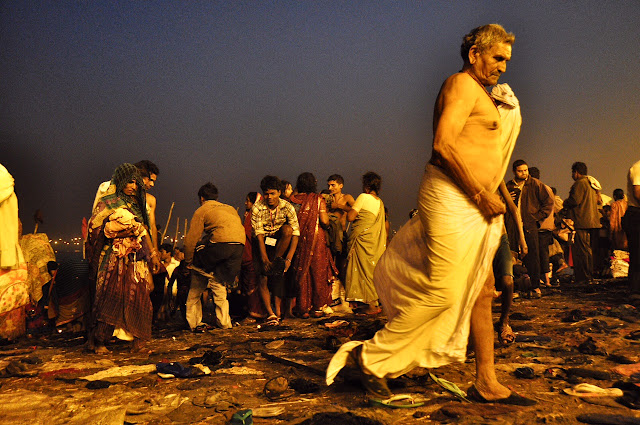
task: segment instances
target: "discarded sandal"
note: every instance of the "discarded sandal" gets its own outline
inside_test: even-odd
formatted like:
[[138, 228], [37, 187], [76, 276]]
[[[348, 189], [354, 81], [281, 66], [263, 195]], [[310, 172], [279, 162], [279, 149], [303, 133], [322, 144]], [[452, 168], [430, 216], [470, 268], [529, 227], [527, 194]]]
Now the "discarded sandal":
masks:
[[345, 327], [349, 325], [349, 322], [345, 320], [335, 320], [331, 322], [324, 323], [324, 326], [327, 328], [334, 328]]
[[514, 374], [517, 378], [526, 379], [531, 379], [535, 378], [536, 375], [534, 371], [531, 367], [519, 367], [521, 368], [517, 368], [514, 372]]
[[472, 385], [467, 392], [467, 397], [473, 401], [480, 403], [491, 403], [507, 405], [526, 406], [532, 406], [537, 404], [536, 400], [529, 399], [512, 392], [509, 397], [495, 400], [488, 400], [483, 397], [478, 391], [474, 385]]
[[576, 384], [573, 388], [566, 388], [562, 391], [566, 394], [582, 398], [593, 397], [622, 397], [624, 394], [623, 390], [616, 388], [602, 388], [595, 385], [590, 384], [586, 383]]
[[278, 376], [267, 381], [263, 389], [263, 393], [268, 399], [272, 401], [284, 399], [289, 397], [294, 394], [294, 391], [289, 388], [289, 382], [286, 378], [282, 376]]
[[626, 339], [635, 340], [640, 340], [640, 330], [636, 330], [625, 336]]
[[272, 407], [260, 407], [252, 409], [253, 413], [253, 417], [264, 418], [269, 418], [278, 416], [285, 412], [285, 408], [281, 406], [274, 406]]
[[391, 397], [387, 399], [380, 399], [370, 398], [369, 402], [372, 406], [381, 407], [385, 407], [394, 409], [403, 408], [414, 408], [424, 406], [424, 402], [419, 401], [415, 401], [411, 395], [405, 394], [399, 394]]

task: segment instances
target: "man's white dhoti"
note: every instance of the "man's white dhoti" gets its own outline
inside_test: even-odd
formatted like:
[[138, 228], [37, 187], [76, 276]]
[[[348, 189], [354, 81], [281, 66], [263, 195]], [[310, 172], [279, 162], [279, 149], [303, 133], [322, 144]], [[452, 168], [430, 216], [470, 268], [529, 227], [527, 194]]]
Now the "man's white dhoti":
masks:
[[469, 334], [471, 312], [481, 289], [492, 275], [492, 263], [502, 231], [503, 219], [499, 216], [488, 222], [468, 196], [446, 175], [437, 166], [427, 165], [419, 192], [419, 214], [403, 226], [393, 239], [377, 265], [374, 274], [374, 284], [389, 321], [370, 341], [351, 341], [343, 345], [333, 357], [327, 369], [326, 381], [329, 386], [347, 361], [349, 352], [362, 344], [362, 363], [365, 371], [380, 378], [400, 376], [416, 367], [431, 368], [458, 361], [464, 361]]

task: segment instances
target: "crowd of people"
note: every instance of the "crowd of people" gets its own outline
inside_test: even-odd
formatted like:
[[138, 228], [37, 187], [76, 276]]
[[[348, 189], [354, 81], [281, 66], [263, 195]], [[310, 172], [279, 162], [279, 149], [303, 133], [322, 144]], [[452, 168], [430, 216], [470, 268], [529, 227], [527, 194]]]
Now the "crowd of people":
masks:
[[[616, 188], [610, 201], [582, 161], [570, 166], [574, 182], [565, 201], [542, 179], [540, 170], [519, 159], [510, 164], [514, 178], [504, 181], [522, 121], [518, 99], [507, 84], [497, 84], [510, 58], [515, 37], [496, 24], [477, 27], [464, 37], [461, 50], [463, 69], [445, 80], [435, 104], [433, 150], [419, 190], [418, 207], [394, 237], [390, 239], [388, 211], [380, 197], [382, 178], [373, 171], [362, 175], [362, 193], [356, 197], [343, 193], [344, 179], [336, 173], [328, 177], [323, 191], [313, 173], [301, 172], [294, 185], [269, 174], [260, 181], [261, 192], [248, 192], [242, 218], [234, 207], [218, 201], [218, 187], [207, 181], [194, 195], [200, 205], [193, 214], [183, 247], [158, 242], [155, 197], [149, 193], [159, 176], [159, 168], [149, 160], [118, 165], [110, 179], [99, 186], [89, 221], [85, 223], [85, 260], [74, 263], [54, 256], [35, 237], [21, 238], [12, 176], [0, 165], [0, 267], [0, 337], [15, 338], [27, 324], [25, 304], [29, 304], [32, 316], [44, 316], [43, 322], [59, 326], [79, 321], [87, 332], [87, 348], [96, 353], [108, 353], [107, 342], [113, 337], [132, 342], [132, 351], [143, 351], [155, 325], [175, 316], [193, 333], [214, 328], [231, 329], [235, 320], [256, 321], [276, 328], [286, 317], [320, 317], [339, 312], [374, 316], [384, 311], [389, 322], [371, 340], [346, 342], [335, 354], [327, 370], [328, 385], [350, 358], [360, 370], [363, 386], [372, 397], [387, 398], [393, 395], [385, 382], [418, 366], [430, 368], [465, 359], [469, 339], [476, 350], [477, 378], [468, 395], [479, 401], [529, 405], [536, 402], [513, 393], [496, 380], [493, 353], [494, 329], [503, 345], [516, 339], [507, 320], [513, 297], [540, 298], [545, 287], [556, 286], [560, 278], [589, 286], [606, 275], [611, 256], [627, 258], [631, 297], [640, 298], [640, 160], [629, 169], [626, 192]], [[503, 307], [498, 322], [493, 325], [490, 306], [498, 290]], [[203, 308], [212, 302], [216, 323], [205, 323]], [[39, 265], [24, 259], [38, 250]]]
[[[382, 313], [373, 283], [373, 270], [386, 246], [389, 226], [387, 211], [379, 196], [382, 180], [378, 174], [369, 172], [362, 176], [363, 193], [356, 198], [343, 192], [344, 180], [338, 173], [328, 177], [325, 189], [319, 192], [316, 177], [308, 172], [299, 175], [294, 186], [272, 175], [265, 176], [260, 183], [261, 193], [251, 192], [246, 196], [246, 211], [241, 219], [235, 207], [218, 202], [218, 188], [211, 182], [205, 183], [195, 194], [200, 205], [193, 214], [182, 247], [165, 243], [159, 245], [155, 217], [156, 199], [149, 192], [158, 178], [159, 168], [148, 159], [133, 164], [125, 163], [116, 168], [111, 179], [99, 185], [92, 207], [92, 216], [84, 225], [84, 261], [62, 254], [58, 261], [46, 239], [41, 243], [49, 248], [48, 255], [37, 254], [46, 278], [40, 277], [39, 294], [28, 298], [37, 302], [33, 314], [38, 320], [22, 320], [33, 328], [51, 328], [73, 322], [69, 329], [86, 329], [88, 336], [87, 348], [97, 353], [109, 352], [105, 343], [113, 337], [132, 342], [132, 351], [144, 350], [144, 342], [150, 340], [153, 324], [160, 325], [173, 317], [183, 321], [184, 326], [194, 332], [203, 332], [214, 327], [230, 329], [235, 321], [259, 321], [276, 327], [285, 317], [320, 317], [340, 310], [368, 315]], [[62, 321], [59, 313], [68, 310], [56, 294], [72, 292], [74, 314]], [[215, 312], [215, 323], [205, 323], [203, 309], [211, 304]], [[37, 238], [27, 235], [20, 238], [24, 242]], [[75, 270], [76, 276], [72, 278], [67, 270]], [[26, 248], [25, 253], [35, 252], [33, 248]]]

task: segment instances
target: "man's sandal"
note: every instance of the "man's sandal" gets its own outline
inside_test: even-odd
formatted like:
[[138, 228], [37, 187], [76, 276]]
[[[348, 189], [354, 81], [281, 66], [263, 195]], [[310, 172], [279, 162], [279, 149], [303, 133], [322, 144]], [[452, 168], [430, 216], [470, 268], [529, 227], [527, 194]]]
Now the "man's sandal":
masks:
[[360, 379], [363, 386], [369, 395], [371, 395], [379, 399], [388, 399], [394, 395], [388, 387], [386, 378], [379, 378], [373, 375], [366, 373], [363, 368], [361, 355], [362, 349], [361, 345], [351, 350], [350, 356], [358, 368], [360, 373]]
[[275, 314], [273, 314], [269, 316], [264, 323], [266, 325], [272, 326], [276, 326], [279, 325], [280, 320], [279, 319]]

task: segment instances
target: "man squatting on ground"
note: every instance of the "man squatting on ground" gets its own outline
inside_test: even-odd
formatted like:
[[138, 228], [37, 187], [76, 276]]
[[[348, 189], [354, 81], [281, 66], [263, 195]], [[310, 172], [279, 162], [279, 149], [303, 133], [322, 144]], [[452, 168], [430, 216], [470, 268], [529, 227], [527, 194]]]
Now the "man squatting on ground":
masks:
[[397, 377], [417, 367], [433, 368], [456, 361], [464, 362], [470, 330], [476, 353], [476, 381], [468, 392], [468, 396], [478, 401], [530, 405], [536, 402], [517, 395], [498, 382], [494, 366], [494, 337], [491, 312], [494, 284], [491, 268], [502, 231], [505, 206], [496, 192], [508, 166], [509, 156], [501, 140], [501, 119], [496, 106], [484, 87], [496, 84], [511, 57], [511, 46], [515, 38], [497, 24], [477, 27], [464, 37], [461, 52], [464, 63], [462, 71], [451, 76], [444, 82], [435, 104], [433, 154], [425, 170], [418, 197], [419, 214], [402, 227], [391, 242], [374, 271], [374, 284], [390, 321], [369, 341], [349, 341], [339, 349], [328, 366], [326, 380], [330, 385], [350, 356], [360, 368], [363, 385], [373, 397], [388, 398], [391, 394], [385, 379]]
[[[281, 182], [278, 177], [267, 175], [261, 181], [260, 186], [264, 197], [254, 203], [251, 213], [251, 220], [253, 231], [255, 236], [253, 249], [255, 270], [260, 270], [259, 292], [268, 314], [267, 324], [277, 324], [282, 316], [281, 312], [282, 300], [287, 294], [283, 275], [289, 269], [297, 246], [300, 233], [296, 211], [290, 203], [280, 198], [281, 192]], [[275, 314], [271, 306], [271, 296], [268, 285], [270, 279], [275, 300]]]
[[[229, 304], [227, 298], [227, 287], [233, 284], [240, 271], [243, 250], [246, 238], [243, 225], [235, 208], [217, 201], [218, 197], [218, 188], [210, 182], [202, 186], [198, 192], [200, 206], [193, 215], [185, 241], [185, 260], [188, 265], [194, 266], [191, 275], [191, 284], [186, 303], [186, 318], [191, 330], [200, 332], [206, 330], [210, 326], [202, 322], [202, 307], [200, 299], [203, 292], [208, 288], [212, 289], [217, 325], [225, 330], [232, 327], [229, 311]], [[205, 276], [201, 271], [205, 272], [214, 277]]]

